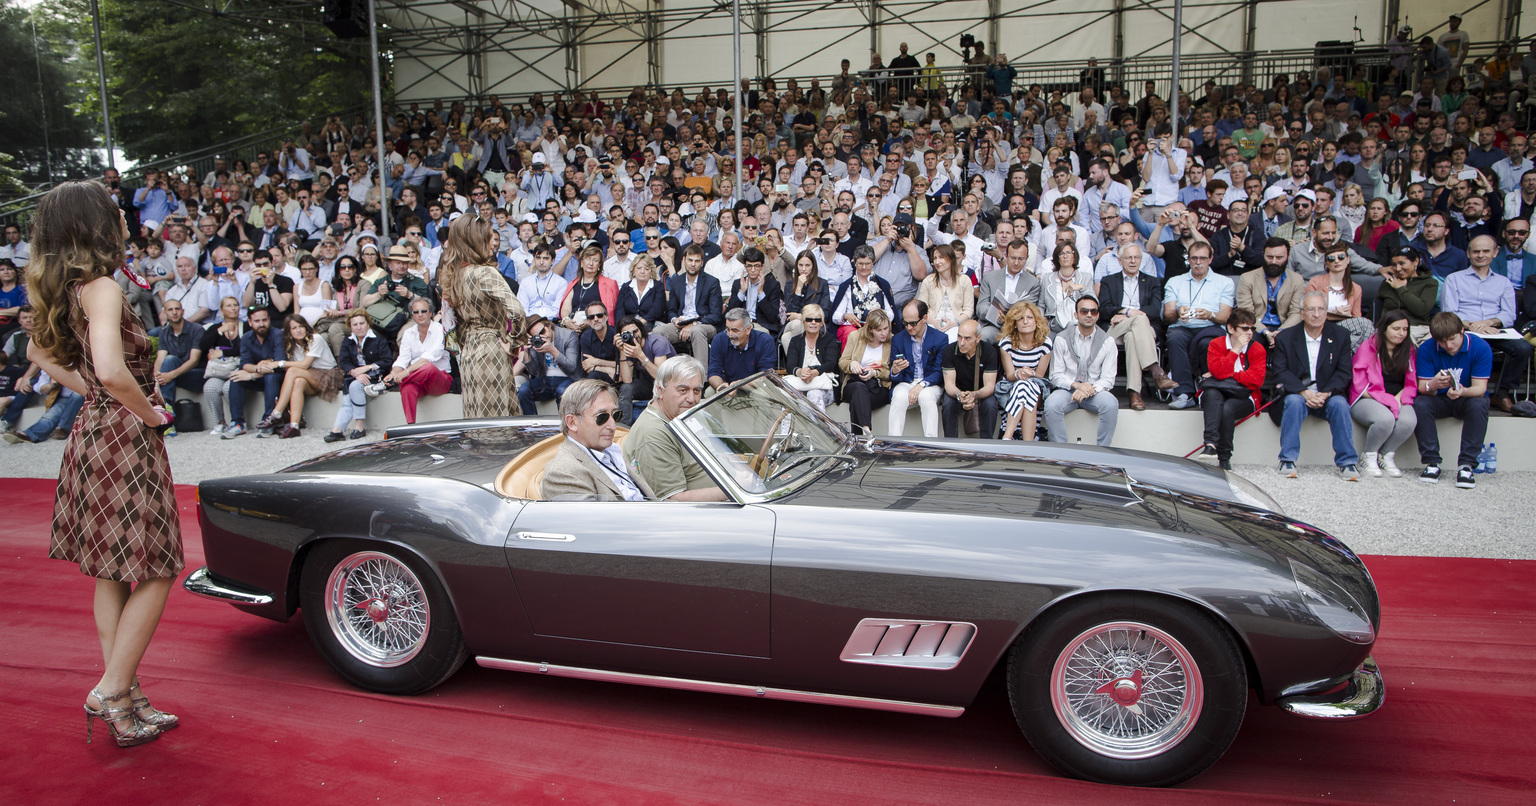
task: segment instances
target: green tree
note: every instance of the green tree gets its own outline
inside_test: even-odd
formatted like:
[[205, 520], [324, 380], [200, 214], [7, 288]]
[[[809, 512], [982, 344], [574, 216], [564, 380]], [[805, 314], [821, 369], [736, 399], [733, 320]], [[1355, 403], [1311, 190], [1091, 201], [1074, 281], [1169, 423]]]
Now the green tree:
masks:
[[[100, 0], [114, 136], [127, 156], [139, 161], [182, 154], [222, 142], [362, 104], [368, 96], [367, 49], [339, 41], [318, 23], [317, 9], [290, 4], [272, 11], [268, 19], [251, 13], [259, 7], [273, 8], [272, 3], [235, 2], [215, 4], [232, 12], [221, 17], [198, 9], [198, 1], [173, 3], [162, 0]], [[89, 4], [83, 0], [45, 0], [54, 8], [85, 7], [76, 18], [83, 29], [81, 54], [94, 65]], [[98, 103], [94, 80], [82, 93], [90, 104]]]
[[[0, 154], [12, 156], [15, 162], [7, 161], [7, 177], [35, 186], [48, 180], [50, 168], [53, 180], [90, 176], [98, 170], [99, 156], [96, 152], [98, 115], [81, 114], [83, 96], [79, 90], [80, 62], [78, 47], [49, 8], [24, 9], [12, 0], [0, 0], [0, 85], [6, 90], [6, 101], [0, 112]], [[0, 195], [9, 195], [15, 191], [14, 185], [0, 189]]]

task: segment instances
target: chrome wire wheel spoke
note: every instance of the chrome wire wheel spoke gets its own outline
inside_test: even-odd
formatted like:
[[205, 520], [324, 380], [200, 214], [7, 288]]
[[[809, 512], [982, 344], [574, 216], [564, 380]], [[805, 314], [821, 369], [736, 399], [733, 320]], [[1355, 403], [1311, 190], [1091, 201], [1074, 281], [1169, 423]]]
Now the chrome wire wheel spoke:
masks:
[[1094, 752], [1113, 758], [1130, 760], [1148, 758], [1166, 752], [1186, 738], [1199, 719], [1204, 694], [1202, 678], [1190, 652], [1172, 635], [1154, 626], [1138, 622], [1114, 622], [1094, 626], [1074, 638], [1059, 652], [1051, 676], [1051, 703], [1058, 721], [1073, 739]]
[[325, 600], [327, 621], [333, 634], [348, 653], [362, 662], [381, 668], [391, 668], [407, 663], [420, 652], [426, 641], [431, 626], [430, 609], [424, 587], [408, 566], [389, 554], [367, 551], [348, 556], [333, 568], [327, 580]]

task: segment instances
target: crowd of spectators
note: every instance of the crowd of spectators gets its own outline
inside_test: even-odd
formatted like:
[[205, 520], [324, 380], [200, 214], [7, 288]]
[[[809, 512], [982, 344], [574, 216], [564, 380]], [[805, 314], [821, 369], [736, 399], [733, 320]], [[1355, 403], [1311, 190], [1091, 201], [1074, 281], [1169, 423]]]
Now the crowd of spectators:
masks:
[[[736, 165], [730, 88], [490, 98], [388, 109], [386, 153], [378, 155], [369, 123], [334, 118], [246, 161], [221, 161], [203, 177], [149, 171], [141, 188], [103, 177], [133, 224], [131, 266], [150, 288], [123, 287], [161, 340], [161, 384], [203, 390], [215, 432], [245, 434], [244, 395], [265, 394], [261, 431], [296, 436], [305, 393], [346, 399], [328, 440], [363, 434], [369, 397], [397, 387], [412, 422], [418, 398], [460, 385], [452, 318], [443, 316], [437, 272], [449, 231], [462, 216], [492, 222], [496, 266], [527, 319], [509, 350], [523, 413], [587, 377], [616, 385], [620, 419], [632, 422], [653, 395], [656, 371], [673, 354], [692, 354], [712, 388], [771, 369], [822, 407], [846, 401], [853, 424], [866, 429], [883, 406], [893, 435], [916, 405], [925, 435], [1068, 439], [1065, 413], [1080, 407], [1097, 415], [1097, 443], [1113, 444], [1120, 407], [1201, 408], [1206, 419], [1205, 459], [1229, 462], [1234, 424], [1270, 402], [1281, 426], [1280, 470], [1293, 475], [1305, 415], [1328, 419], [1342, 476], [1397, 474], [1393, 450], [1411, 433], [1439, 478], [1434, 419], [1453, 415], [1467, 422], [1458, 471], [1474, 462], [1490, 407], [1509, 412], [1532, 364], [1522, 286], [1535, 270], [1536, 171], [1516, 119], [1521, 74], [1536, 79], [1536, 52], [1516, 66], [1511, 51], [1467, 65], [1463, 31], [1449, 41], [1395, 37], [1392, 65], [1275, 75], [1264, 86], [1217, 84], [1180, 94], [1177, 120], [1155, 82], [1124, 87], [1093, 64], [1070, 86], [1020, 85], [1004, 54], [979, 54], [956, 83], [909, 54], [825, 79], [742, 82], [742, 165]], [[6, 260], [0, 260], [0, 329], [9, 314]], [[1369, 428], [1363, 457], [1352, 446], [1351, 416]], [[9, 262], [25, 261], [20, 233], [6, 229]], [[1505, 358], [1496, 378], [1485, 352]]]

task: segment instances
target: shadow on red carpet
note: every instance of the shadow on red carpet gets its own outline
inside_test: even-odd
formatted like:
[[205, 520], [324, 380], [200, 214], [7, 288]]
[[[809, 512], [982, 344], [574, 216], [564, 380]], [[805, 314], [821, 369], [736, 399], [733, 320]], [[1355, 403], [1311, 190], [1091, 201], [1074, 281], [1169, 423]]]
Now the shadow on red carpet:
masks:
[[[1531, 600], [1536, 562], [1392, 557], [1366, 558], [1383, 594], [1384, 624], [1375, 654], [1390, 689], [1385, 708], [1371, 719], [1335, 725], [1303, 720], [1254, 703], [1228, 755], [1206, 773], [1174, 789], [1136, 792], [1061, 778], [1036, 756], [1015, 727], [997, 674], [963, 717], [951, 720], [493, 672], [470, 665], [442, 687], [417, 698], [388, 698], [356, 690], [335, 676], [310, 646], [300, 619], [277, 625], [176, 589], [141, 672], [156, 705], [181, 715], [184, 725], [151, 745], [122, 751], [102, 736], [87, 747], [80, 703], [101, 672], [90, 610], [92, 582], [61, 562], [46, 561], [54, 482], [8, 479], [4, 507], [14, 527], [0, 537], [0, 610], [4, 615], [0, 709], [10, 724], [0, 731], [0, 802], [12, 804], [99, 804], [120, 799], [173, 803], [733, 803], [1076, 803], [1121, 800], [1147, 804], [1339, 802], [1531, 803], [1536, 797], [1536, 740], [1528, 722], [1536, 707], [1529, 674], [1536, 665], [1536, 606]], [[189, 488], [179, 488], [189, 571], [201, 565], [203, 553]]]

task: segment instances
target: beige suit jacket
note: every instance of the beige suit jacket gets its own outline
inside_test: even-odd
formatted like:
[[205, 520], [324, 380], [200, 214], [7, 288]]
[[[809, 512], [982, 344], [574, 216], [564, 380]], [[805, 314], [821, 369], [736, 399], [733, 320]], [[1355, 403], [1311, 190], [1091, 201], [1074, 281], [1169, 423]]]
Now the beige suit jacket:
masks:
[[[1241, 274], [1238, 279], [1236, 293], [1236, 307], [1251, 311], [1259, 323], [1257, 331], [1264, 331], [1262, 320], [1268, 311], [1268, 299], [1263, 268], [1256, 268]], [[1301, 303], [1306, 284], [1300, 274], [1288, 268], [1285, 274], [1285, 281], [1276, 299], [1276, 313], [1282, 319], [1281, 329], [1301, 323]]]
[[[624, 500], [623, 494], [604, 469], [585, 448], [567, 438], [546, 465], [540, 485], [540, 495], [545, 500]], [[635, 484], [647, 499], [656, 499], [653, 491], [638, 470], [626, 468]]]

